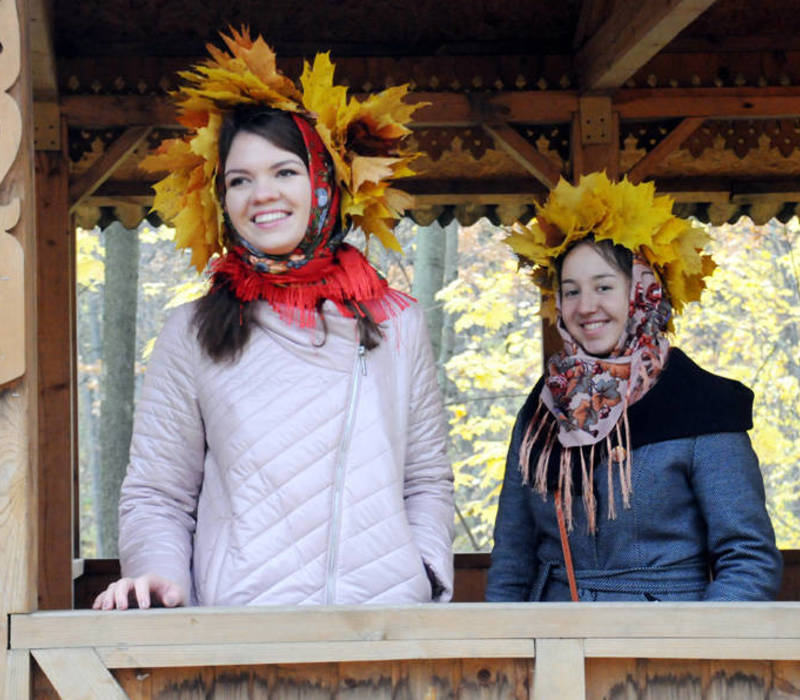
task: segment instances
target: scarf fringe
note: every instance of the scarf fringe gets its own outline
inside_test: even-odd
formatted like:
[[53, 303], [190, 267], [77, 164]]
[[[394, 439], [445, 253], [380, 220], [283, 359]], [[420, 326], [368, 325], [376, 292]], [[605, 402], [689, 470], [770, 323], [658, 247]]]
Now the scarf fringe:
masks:
[[[548, 492], [548, 467], [558, 436], [556, 420], [540, 399], [533, 417], [527, 427], [520, 447], [519, 466], [523, 484], [528, 485], [546, 501]], [[595, 456], [595, 442], [590, 446], [588, 464], [582, 446], [566, 447], [561, 444], [556, 488], [561, 491], [567, 528], [570, 533], [574, 528], [573, 508], [573, 460], [579, 460], [583, 507], [586, 515], [589, 534], [596, 534], [597, 504], [594, 488]], [[619, 422], [615, 425], [616, 445], [613, 445], [610, 433], [605, 438], [606, 474], [608, 490], [607, 519], [617, 519], [617, 510], [614, 486], [615, 463], [619, 470], [619, 481], [623, 507], [628, 510], [631, 506], [633, 464], [628, 413], [626, 404]], [[543, 445], [533, 466], [530, 461], [537, 443]]]
[[334, 257], [316, 261], [299, 271], [275, 274], [259, 271], [248, 265], [235, 253], [229, 253], [214, 264], [212, 276], [212, 289], [227, 284], [242, 303], [260, 300], [267, 301], [286, 323], [304, 328], [316, 327], [319, 300], [331, 300], [345, 317], [371, 316], [376, 323], [383, 322], [411, 305], [413, 297], [390, 287], [357, 249], [343, 245]]

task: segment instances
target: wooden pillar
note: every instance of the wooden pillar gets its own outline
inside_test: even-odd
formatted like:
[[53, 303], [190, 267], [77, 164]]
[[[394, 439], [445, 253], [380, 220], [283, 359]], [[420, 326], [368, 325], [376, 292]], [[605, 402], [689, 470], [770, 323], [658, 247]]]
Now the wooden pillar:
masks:
[[[9, 613], [36, 610], [37, 552], [36, 482], [38, 415], [36, 336], [36, 273], [32, 117], [32, 86], [28, 45], [29, 3], [24, 0], [0, 0], [0, 180], [0, 233], [6, 250], [22, 251], [24, 330], [21, 337], [10, 341], [24, 344], [24, 374], [0, 387], [0, 548], [0, 677], [0, 694], [4, 697], [20, 697], [20, 660], [10, 658], [7, 646]], [[14, 280], [0, 279], [0, 285], [9, 285]]]
[[67, 134], [62, 134], [62, 139], [49, 143], [60, 150], [36, 150], [36, 186], [38, 294], [37, 298], [39, 382], [39, 504], [38, 609], [67, 609], [72, 607], [73, 508], [73, 483], [75, 444], [72, 418], [75, 396], [74, 304], [75, 296], [74, 262], [75, 258], [74, 227], [70, 224], [68, 159], [65, 151]]
[[611, 98], [589, 96], [579, 98], [579, 111], [573, 115], [571, 143], [573, 182], [577, 183], [580, 175], [596, 171], [605, 171], [611, 181], [616, 181], [619, 175], [619, 113], [613, 111]]

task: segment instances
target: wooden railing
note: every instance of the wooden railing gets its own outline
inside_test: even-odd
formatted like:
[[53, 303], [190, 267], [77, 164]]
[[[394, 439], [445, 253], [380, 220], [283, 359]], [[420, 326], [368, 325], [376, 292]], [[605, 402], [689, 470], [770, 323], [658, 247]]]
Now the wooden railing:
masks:
[[462, 604], [391, 607], [277, 608], [201, 608], [116, 612], [45, 612], [11, 615], [7, 698], [37, 697], [86, 698], [311, 698], [533, 698], [541, 700], [648, 697], [724, 698], [800, 698], [800, 603], [705, 603], [569, 604]]

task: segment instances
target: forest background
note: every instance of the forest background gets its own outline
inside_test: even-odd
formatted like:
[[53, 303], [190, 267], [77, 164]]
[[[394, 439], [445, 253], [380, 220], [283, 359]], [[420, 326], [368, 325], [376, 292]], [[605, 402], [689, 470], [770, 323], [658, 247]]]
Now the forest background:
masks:
[[[457, 524], [456, 551], [490, 551], [492, 529], [510, 434], [516, 414], [542, 370], [539, 292], [518, 268], [511, 251], [503, 242], [504, 232], [483, 219], [469, 227], [433, 224], [425, 228], [403, 219], [396, 230], [406, 255], [387, 254], [375, 243], [366, 252], [395, 287], [414, 294], [425, 308], [450, 428], [450, 452], [456, 476]], [[171, 229], [143, 224], [133, 231], [115, 221], [105, 228], [78, 231], [77, 288], [78, 318], [80, 556], [85, 557], [116, 557], [116, 509], [120, 484], [127, 464], [133, 409], [151, 347], [170, 309], [204, 292], [206, 282], [173, 247]], [[769, 510], [781, 549], [800, 549], [800, 242], [800, 224], [796, 217], [785, 225], [775, 220], [758, 228], [745, 218], [735, 224], [709, 228], [717, 266], [700, 303], [691, 305], [676, 321], [672, 340], [705, 369], [743, 381], [755, 391], [755, 417], [751, 438], [760, 459]], [[348, 239], [364, 248], [357, 234]]]

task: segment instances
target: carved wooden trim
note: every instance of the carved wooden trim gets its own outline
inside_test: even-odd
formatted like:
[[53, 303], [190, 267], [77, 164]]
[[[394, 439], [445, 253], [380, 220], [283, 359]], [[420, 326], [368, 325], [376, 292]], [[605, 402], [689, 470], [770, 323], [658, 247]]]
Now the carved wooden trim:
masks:
[[112, 175], [121, 164], [144, 140], [151, 131], [153, 127], [130, 127], [113, 143], [93, 166], [77, 180], [70, 184], [69, 192], [72, 203], [70, 210], [71, 214], [83, 200], [90, 195]]
[[632, 183], [637, 183], [652, 173], [656, 166], [675, 150], [701, 126], [705, 120], [701, 117], [691, 117], [685, 119], [656, 146], [632, 167], [628, 174], [628, 178]]
[[499, 148], [503, 150], [548, 188], [553, 188], [557, 183], [561, 174], [559, 170], [547, 157], [543, 155], [521, 135], [507, 124], [493, 125], [484, 124], [484, 128], [492, 137]]
[[19, 221], [22, 201], [16, 195], [5, 201], [3, 184], [15, 161], [21, 145], [22, 129], [22, 116], [18, 103], [8, 92], [19, 78], [21, 65], [20, 25], [15, 0], [0, 0], [0, 105], [0, 212], [0, 316], [3, 320], [3, 332], [0, 338], [0, 387], [14, 381], [23, 375], [25, 370], [24, 296], [23, 254], [20, 244], [10, 233]]

